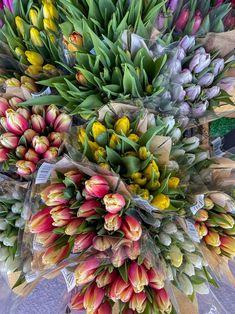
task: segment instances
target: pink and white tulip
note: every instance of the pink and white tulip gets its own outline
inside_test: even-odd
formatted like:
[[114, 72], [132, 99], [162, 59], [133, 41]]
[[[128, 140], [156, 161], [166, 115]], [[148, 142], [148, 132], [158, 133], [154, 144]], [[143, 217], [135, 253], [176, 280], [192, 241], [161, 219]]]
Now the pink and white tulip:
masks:
[[133, 293], [133, 294], [129, 302], [129, 306], [132, 310], [137, 312], [138, 313], [143, 313], [146, 307], [147, 303], [147, 298], [145, 293], [143, 292], [139, 292], [141, 293]]
[[108, 212], [112, 214], [116, 214], [121, 211], [124, 207], [126, 203], [124, 198], [121, 194], [117, 193], [113, 194], [108, 194], [104, 196], [103, 201], [104, 201], [105, 207]]
[[133, 293], [133, 289], [130, 283], [126, 283], [119, 275], [119, 277], [115, 279], [115, 280], [111, 286], [109, 293], [109, 296], [112, 301], [116, 302], [119, 300], [120, 300], [125, 303], [129, 302], [131, 298]]
[[54, 123], [54, 130], [57, 132], [65, 132], [69, 131], [70, 127], [71, 127], [72, 121], [70, 116], [64, 113], [61, 113], [56, 119]]
[[70, 252], [70, 245], [68, 244], [65, 245], [59, 248], [55, 245], [48, 248], [45, 252], [42, 257], [42, 260], [45, 265], [49, 265], [53, 266], [57, 264], [66, 258], [67, 258]]
[[85, 220], [83, 219], [77, 218], [79, 219], [74, 219], [70, 221], [66, 227], [65, 232], [65, 234], [72, 236], [77, 234], [78, 229], [80, 226]]
[[72, 171], [67, 172], [64, 174], [65, 178], [67, 178], [72, 181], [75, 185], [78, 185], [81, 181], [83, 179], [84, 175], [78, 171], [74, 170], [70, 170]]
[[131, 240], [134, 241], [138, 241], [140, 238], [142, 234], [142, 229], [140, 224], [137, 219], [131, 216], [127, 215], [123, 218], [123, 222], [121, 228], [121, 229], [124, 233], [126, 238]]
[[22, 103], [23, 101], [21, 98], [17, 97], [12, 97], [9, 101], [9, 103], [10, 107], [14, 109], [15, 111], [17, 108], [18, 104]]
[[53, 207], [50, 212], [51, 215], [54, 222], [53, 221], [53, 226], [60, 227], [61, 227], [68, 224], [70, 221], [72, 217], [70, 210], [67, 206], [62, 205], [58, 205], [58, 206]]
[[120, 215], [114, 214], [109, 213], [104, 216], [105, 224], [104, 223], [104, 228], [109, 231], [114, 231], [112, 232], [119, 230], [122, 224], [122, 219], [118, 216]]
[[45, 119], [47, 124], [49, 125], [53, 125], [57, 117], [60, 113], [59, 109], [54, 105], [53, 104], [48, 107], [47, 107], [46, 111], [46, 115]]
[[16, 150], [16, 156], [21, 159], [24, 159], [25, 155], [27, 152], [27, 148], [25, 146], [21, 145], [17, 147]]
[[7, 133], [3, 133], [0, 137], [0, 143], [6, 148], [11, 149], [15, 149], [18, 145], [19, 141], [19, 137], [12, 133], [8, 132]]
[[49, 147], [49, 143], [48, 139], [44, 136], [34, 136], [33, 141], [32, 139], [32, 144], [35, 150], [38, 154], [43, 154], [47, 151]]
[[159, 269], [153, 268], [147, 272], [149, 282], [149, 286], [153, 288], [159, 290], [157, 289], [162, 289], [164, 287], [164, 283], [165, 279], [163, 272]]
[[58, 238], [59, 240], [59, 235], [56, 234], [50, 231], [47, 232], [37, 233], [36, 240], [36, 242], [40, 244], [45, 247], [49, 246], [54, 243]]
[[96, 236], [93, 240], [93, 247], [98, 251], [103, 252], [107, 250], [112, 247], [116, 240], [111, 236], [103, 235], [105, 236]]
[[26, 160], [31, 161], [36, 164], [38, 163], [39, 159], [40, 159], [38, 155], [35, 151], [34, 149], [29, 148], [27, 152], [26, 152], [24, 157], [25, 159]]
[[102, 198], [108, 193], [109, 189], [109, 185], [105, 178], [101, 176], [94, 176], [85, 182], [85, 189], [87, 193], [91, 196], [99, 198]]
[[1, 117], [5, 117], [6, 115], [6, 111], [10, 108], [9, 103], [5, 98], [1, 97], [0, 98], [0, 115]]
[[86, 284], [90, 282], [96, 278], [96, 274], [95, 274], [97, 269], [100, 265], [100, 264], [97, 258], [92, 256], [79, 264], [75, 270], [74, 274], [75, 274], [76, 285], [80, 286]]
[[36, 168], [36, 166], [33, 162], [25, 160], [20, 160], [16, 162], [16, 165], [17, 169], [16, 173], [21, 176], [25, 176], [30, 175], [35, 172]]
[[125, 247], [125, 250], [127, 255], [130, 260], [136, 260], [140, 254], [141, 252], [140, 248], [140, 244], [139, 241], [135, 241], [133, 242], [131, 241], [130, 245]]
[[90, 232], [86, 233], [77, 235], [74, 242], [73, 253], [79, 253], [91, 247], [92, 243], [93, 240], [96, 235], [96, 233], [94, 232]]
[[80, 207], [78, 211], [77, 216], [81, 218], [82, 217], [87, 218], [85, 217], [89, 217], [97, 213], [95, 209], [103, 208], [102, 207], [101, 203], [95, 200], [87, 200], [89, 201], [85, 201]]
[[83, 304], [87, 314], [94, 314], [94, 313], [99, 307], [103, 301], [105, 294], [104, 290], [100, 288], [99, 289], [95, 283], [94, 283], [88, 287], [85, 293], [84, 298], [84, 302]]
[[111, 274], [107, 268], [106, 270], [102, 271], [96, 278], [96, 283], [99, 288], [101, 288], [111, 284], [116, 278], [117, 277], [117, 273], [116, 271], [112, 271]]
[[48, 206], [56, 206], [66, 204], [70, 201], [66, 199], [65, 200], [64, 195], [65, 185], [62, 183], [56, 183], [46, 187], [41, 193], [41, 197], [43, 202]]
[[22, 115], [11, 109], [8, 109], [6, 112], [6, 121], [7, 129], [11, 132], [17, 135], [21, 135], [28, 129], [29, 125], [27, 119], [25, 119]]
[[25, 108], [19, 108], [15, 111], [22, 116], [28, 121], [29, 120], [31, 115], [29, 110]]
[[64, 139], [64, 135], [61, 133], [57, 132], [53, 132], [49, 134], [48, 138], [51, 145], [59, 148], [63, 143]]
[[40, 233], [51, 232], [53, 229], [53, 225], [52, 227], [53, 220], [50, 214], [51, 208], [49, 207], [47, 207], [36, 214], [32, 216], [32, 217], [29, 222], [29, 226], [31, 234], [32, 233]]
[[10, 151], [9, 150], [9, 149], [2, 147], [0, 149], [0, 162], [3, 162], [7, 160], [8, 159], [8, 155]]
[[23, 135], [26, 140], [28, 144], [32, 144], [32, 141], [34, 137], [38, 135], [38, 133], [32, 129], [27, 129], [24, 133]]
[[128, 273], [128, 277], [130, 281], [135, 292], [136, 293], [138, 293], [144, 290], [144, 287], [148, 285], [149, 282], [147, 272], [144, 266], [142, 265], [138, 265], [138, 263], [134, 262], [132, 262], [129, 266]]
[[59, 152], [58, 148], [56, 147], [49, 147], [49, 149], [43, 154], [43, 158], [49, 160], [53, 160], [58, 156]]
[[42, 116], [37, 114], [33, 114], [31, 117], [31, 121], [33, 130], [34, 130], [39, 133], [40, 133], [44, 132], [46, 128], [46, 124], [45, 121]]

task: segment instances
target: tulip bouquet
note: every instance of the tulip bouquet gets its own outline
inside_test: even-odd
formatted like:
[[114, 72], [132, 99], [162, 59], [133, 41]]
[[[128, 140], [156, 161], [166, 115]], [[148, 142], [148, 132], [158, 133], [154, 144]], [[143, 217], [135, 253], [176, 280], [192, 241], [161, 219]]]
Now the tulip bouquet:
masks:
[[33, 76], [41, 74], [48, 76], [53, 75], [58, 75], [60, 71], [52, 64], [61, 59], [62, 52], [58, 49], [57, 38], [59, 33], [57, 24], [59, 20], [59, 14], [56, 5], [56, 1], [52, 0], [48, 1], [36, 1], [31, 1], [30, 8], [27, 1], [19, 0], [13, 7], [13, 13], [4, 14], [4, 25], [0, 33], [2, 40], [7, 43], [14, 58], [18, 60], [21, 64], [26, 65], [26, 74]]
[[215, 0], [202, 1], [204, 0], [192, 0], [188, 1], [184, 0], [167, 0], [165, 7], [159, 14], [157, 18], [157, 28], [162, 31], [171, 31], [174, 27], [175, 35], [178, 37], [183, 35], [181, 34], [194, 35], [205, 35], [209, 32], [223, 32], [229, 29], [233, 29], [234, 25], [234, 18], [231, 11], [232, 7], [229, 3], [230, 1], [219, 0], [213, 1]]
[[[71, 123], [71, 118], [66, 114], [62, 112], [54, 105], [42, 107], [34, 106], [31, 108], [25, 108], [18, 106], [23, 100], [15, 96], [8, 99], [1, 97], [0, 102], [1, 130], [0, 141], [0, 161], [2, 164], [2, 170], [7, 171], [11, 165], [16, 166], [17, 170], [17, 174], [23, 177], [32, 174], [35, 170], [38, 163], [41, 159], [54, 159], [59, 155], [63, 147], [64, 137], [64, 132], [69, 130]], [[14, 83], [20, 82], [15, 78]]]

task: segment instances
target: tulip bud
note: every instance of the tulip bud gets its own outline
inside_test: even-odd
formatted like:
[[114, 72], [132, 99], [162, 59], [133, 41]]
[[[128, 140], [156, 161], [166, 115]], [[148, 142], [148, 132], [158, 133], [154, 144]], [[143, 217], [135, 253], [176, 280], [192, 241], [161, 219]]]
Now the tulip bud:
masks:
[[117, 275], [116, 271], [109, 272], [109, 270], [107, 269], [103, 271], [96, 277], [96, 283], [99, 288], [105, 287], [105, 286], [109, 285], [116, 279]]
[[72, 296], [71, 300], [71, 304], [70, 306], [72, 310], [84, 310], [83, 301], [84, 303], [84, 296], [79, 290], [79, 292]]
[[179, 4], [178, 2], [180, 1], [176, 0], [169, 0], [168, 3], [168, 9], [169, 9], [173, 12], [175, 12]]
[[211, 61], [210, 54], [203, 53], [203, 54], [198, 53], [194, 55], [194, 56], [191, 60], [189, 64], [189, 68], [191, 72], [192, 71], [197, 74], [198, 73], [199, 73], [205, 69], [210, 65]]
[[101, 198], [102, 198], [108, 193], [109, 189], [109, 185], [107, 181], [101, 176], [92, 176], [90, 179], [85, 182], [85, 189], [88, 194], [94, 197]]
[[106, 236], [96, 236], [93, 240], [93, 246], [97, 251], [101, 251], [102, 252], [107, 250], [115, 243], [115, 239], [113, 239], [113, 237], [104, 235]]
[[172, 189], [177, 189], [180, 183], [180, 179], [177, 177], [171, 177], [170, 179], [169, 177], [168, 183], [168, 187]]
[[137, 313], [143, 313], [146, 307], [147, 303], [147, 298], [145, 293], [143, 292], [139, 292], [141, 293], [133, 293], [133, 294], [129, 302], [129, 306], [133, 311], [137, 311]]
[[29, 110], [25, 108], [19, 108], [15, 111], [22, 116], [27, 120], [29, 120], [31, 115]]
[[70, 221], [67, 225], [65, 230], [65, 234], [72, 236], [77, 234], [78, 232], [78, 230], [79, 226], [85, 221], [82, 219], [74, 219]]
[[[83, 38], [80, 34], [76, 32], [72, 32], [69, 37], [69, 39], [68, 41], [65, 37], [64, 40], [64, 42], [70, 52], [75, 52], [79, 51], [79, 47], [82, 47], [83, 45]], [[83, 85], [82, 83], [81, 85]]]
[[28, 144], [31, 144], [33, 139], [36, 135], [38, 135], [35, 131], [31, 129], [27, 129], [24, 133], [23, 135], [26, 140]]
[[181, 40], [179, 44], [181, 48], [182, 47], [186, 52], [189, 50], [193, 47], [195, 46], [195, 37], [193, 36], [186, 36], [188, 35], [184, 36]]
[[165, 277], [163, 273], [160, 269], [152, 268], [147, 272], [149, 282], [149, 286], [157, 290], [162, 289], [164, 287], [164, 283]]
[[235, 238], [230, 236], [221, 236], [220, 241], [221, 239], [221, 244], [220, 246], [221, 250], [231, 255], [231, 256], [235, 256]]
[[14, 109], [15, 111], [17, 108], [17, 106], [18, 104], [23, 102], [23, 100], [17, 97], [12, 97], [9, 101], [9, 103], [10, 107]]
[[48, 107], [47, 107], [46, 111], [46, 115], [45, 119], [47, 124], [52, 125], [53, 125], [56, 119], [59, 115], [60, 113], [59, 109], [54, 105], [53, 104]]
[[39, 27], [39, 25], [38, 12], [34, 9], [30, 9], [29, 11], [29, 15], [31, 22], [34, 26]]
[[44, 3], [43, 6], [43, 14], [44, 18], [49, 19], [58, 19], [59, 15], [58, 16], [58, 12], [56, 8], [52, 3], [48, 2], [49, 3]]
[[219, 234], [215, 232], [209, 230], [207, 235], [204, 238], [204, 242], [205, 240], [206, 244], [210, 245], [214, 247], [216, 247], [220, 246], [221, 243]]
[[228, 90], [234, 85], [235, 81], [235, 77], [225, 77], [219, 81], [218, 86], [222, 89], [226, 91]]
[[41, 73], [42, 71], [43, 73], [43, 70], [41, 66], [35, 65], [30, 65], [25, 72], [27, 75], [33, 75], [31, 76], [36, 75], [37, 75]]
[[25, 51], [25, 54], [29, 63], [35, 66], [42, 66], [44, 62], [43, 57], [38, 53], [34, 51]]
[[194, 118], [198, 118], [203, 116], [203, 115], [206, 111], [209, 105], [209, 102], [207, 101], [203, 101], [205, 102], [199, 102], [196, 106], [192, 108], [191, 113], [192, 111], [192, 117]]
[[202, 222], [207, 221], [208, 217], [208, 212], [206, 210], [202, 209], [200, 209], [195, 215], [196, 220], [200, 222]]
[[169, 253], [169, 257], [171, 261], [171, 263], [174, 267], [179, 268], [181, 265], [183, 261], [183, 255], [180, 249], [176, 246], [171, 246], [173, 247], [170, 247]]
[[125, 250], [126, 254], [129, 259], [134, 261], [135, 260], [139, 257], [141, 252], [140, 247], [140, 243], [137, 241], [131, 241], [131, 244], [127, 246], [126, 246]]
[[[179, 288], [184, 294], [188, 296], [192, 295], [194, 291], [193, 286], [190, 280], [187, 275], [186, 275], [183, 273], [177, 276]], [[191, 263], [193, 269], [194, 271], [194, 267]]]
[[76, 79], [79, 83], [79, 84], [83, 86], [87, 86], [87, 81], [84, 75], [79, 71], [79, 73], [78, 71], [75, 77]]
[[160, 232], [159, 237], [159, 242], [165, 246], [170, 246], [170, 245], [172, 241], [171, 242], [171, 237], [167, 234], [163, 232]]
[[37, 114], [33, 114], [31, 117], [32, 128], [37, 132], [39, 133], [43, 133], [44, 132], [46, 128], [46, 124], [45, 121], [42, 116]]
[[193, 22], [192, 33], [193, 35], [197, 33], [199, 30], [201, 26], [202, 22], [202, 14], [199, 9], [198, 11], [197, 9]]
[[37, 231], [36, 242], [40, 244], [44, 247], [47, 247], [54, 243], [55, 241], [59, 239], [59, 236], [56, 234], [50, 231], [45, 231], [47, 232], [38, 233]]
[[165, 313], [171, 313], [172, 308], [172, 304], [171, 303], [170, 298], [166, 290], [165, 289], [161, 289], [159, 290], [153, 290], [153, 293], [154, 299], [160, 312]]
[[[136, 134], [131, 133], [128, 137], [128, 139], [136, 143], [139, 141], [139, 136]], [[120, 141], [118, 136], [116, 140], [116, 144], [117, 146]], [[115, 134], [111, 135], [114, 136], [115, 136]], [[111, 148], [113, 147], [111, 146], [110, 146]], [[114, 149], [116, 147], [115, 145]], [[111, 144], [111, 139], [110, 142]]]
[[220, 87], [216, 86], [214, 86], [206, 90], [206, 95], [208, 99], [212, 99], [216, 97], [220, 94]]
[[65, 132], [69, 131], [69, 129], [71, 125], [72, 122], [70, 116], [64, 113], [61, 113], [56, 119], [54, 123], [54, 130], [57, 132]]
[[48, 149], [49, 147], [49, 143], [48, 139], [44, 136], [34, 136], [33, 141], [32, 139], [32, 144], [36, 152], [36, 153], [40, 154], [44, 154]]
[[47, 149], [46, 152], [43, 153], [43, 159], [52, 160], [53, 160], [58, 156], [59, 150], [57, 147], [49, 147], [48, 151]]
[[207, 73], [205, 74], [198, 80], [198, 84], [203, 87], [207, 87], [213, 83], [214, 79], [214, 75], [211, 73]]
[[44, 18], [43, 21], [43, 26], [45, 30], [51, 32], [49, 31], [56, 32], [57, 32], [58, 29], [56, 24], [52, 19], [48, 19]]
[[156, 24], [156, 28], [161, 31], [162, 30], [164, 29], [166, 21], [167, 21], [167, 19], [163, 13], [159, 13], [157, 17]]
[[81, 262], [77, 267], [74, 272], [76, 283], [77, 286], [80, 286], [86, 284], [90, 282], [96, 278], [96, 271], [100, 264], [98, 260], [95, 256], [93, 256], [86, 259], [86, 260]]
[[121, 211], [124, 207], [126, 203], [124, 198], [121, 194], [115, 193], [117, 194], [106, 194], [103, 199], [106, 210], [107, 211], [112, 214], [116, 214]]
[[1, 143], [3, 147], [10, 149], [14, 149], [18, 146], [19, 140], [18, 136], [16, 136], [16, 135], [9, 132], [7, 133], [3, 133], [0, 137], [0, 143]]
[[106, 303], [102, 303], [99, 307], [94, 313], [95, 314], [111, 313], [112, 313], [112, 307], [110, 303], [104, 302]]
[[58, 132], [53, 132], [49, 134], [48, 139], [49, 140], [51, 145], [59, 148], [63, 143], [64, 139], [64, 135], [62, 133]]
[[224, 229], [229, 229], [233, 228], [234, 224], [235, 224], [234, 220], [232, 216], [228, 214], [226, 214], [220, 213], [222, 214], [211, 213], [209, 219], [208, 218], [208, 223], [211, 223]]
[[122, 222], [122, 220], [117, 214], [113, 214], [109, 213], [104, 216], [105, 221], [104, 228], [109, 231], [114, 231], [112, 232], [119, 230], [121, 226]]
[[70, 211], [70, 210], [67, 206], [61, 205], [57, 205], [59, 206], [55, 206], [51, 209], [50, 213], [52, 217], [54, 222], [53, 221], [53, 226], [60, 227], [61, 227], [68, 224], [72, 217]]
[[174, 87], [172, 91], [172, 100], [174, 101], [183, 102], [185, 98], [186, 94], [186, 93], [181, 85], [178, 85], [174, 84]]
[[180, 73], [179, 73], [174, 77], [172, 81], [177, 84], [182, 85], [188, 84], [192, 82], [192, 74], [190, 70], [189, 69], [185, 69]]
[[184, 9], [183, 9], [180, 14], [175, 24], [175, 28], [177, 32], [179, 32], [183, 31], [188, 21], [190, 13], [188, 8]]
[[49, 247], [45, 252], [42, 257], [42, 260], [43, 264], [48, 265], [54, 266], [60, 262], [68, 256], [70, 252], [70, 246], [71, 245], [67, 244], [63, 246], [58, 248], [58, 246], [56, 245]]
[[25, 159], [26, 160], [31, 161], [35, 164], [37, 164], [39, 161], [39, 157], [38, 155], [33, 149], [29, 148], [27, 152], [26, 152], [24, 157]]
[[53, 224], [53, 220], [51, 217], [50, 212], [51, 208], [49, 207], [39, 211], [37, 214], [33, 215], [29, 222], [29, 226], [31, 234], [32, 233], [36, 233], [36, 234], [40, 233], [49, 232], [53, 229], [52, 222]]
[[84, 303], [84, 308], [86, 309], [86, 313], [90, 314], [95, 313], [95, 312], [100, 306], [104, 298], [105, 294], [104, 289], [100, 288], [97, 287], [96, 283], [94, 283], [88, 287], [86, 291], [84, 296], [84, 300], [83, 305]]
[[225, 64], [224, 63], [224, 59], [220, 58], [216, 58], [218, 59], [214, 59], [211, 63], [211, 66], [213, 66], [213, 70], [212, 71], [214, 75], [215, 76], [219, 75], [224, 69]]
[[201, 239], [208, 234], [208, 230], [205, 224], [203, 223], [196, 222], [195, 225], [195, 227], [197, 231], [200, 238]]
[[21, 135], [25, 132], [24, 131], [28, 129], [28, 121], [20, 114], [11, 109], [8, 109], [6, 112], [6, 125], [8, 130], [17, 135]]
[[84, 176], [81, 172], [74, 170], [70, 170], [72, 171], [69, 171], [64, 174], [65, 178], [65, 179], [69, 179], [73, 184], [78, 185], [80, 183]]
[[17, 30], [21, 35], [22, 36], [24, 37], [25, 33], [24, 25], [24, 21], [20, 16], [16, 16], [15, 18], [15, 22]]
[[69, 200], [64, 198], [64, 191], [66, 187], [65, 186], [63, 183], [56, 183], [48, 186], [44, 189], [43, 190], [40, 195], [43, 202], [48, 206], [57, 206], [59, 205], [68, 203]]
[[77, 215], [80, 219], [81, 217], [85, 218], [89, 217], [95, 214], [96, 214], [96, 209], [98, 209], [102, 208], [102, 207], [101, 203], [95, 200], [87, 200], [89, 201], [85, 201], [79, 208]]
[[183, 104], [182, 102], [178, 110], [179, 115], [187, 116], [190, 112], [190, 106], [187, 102], [183, 102]]
[[124, 233], [126, 238], [133, 241], [138, 241], [140, 238], [142, 234], [142, 229], [140, 223], [134, 217], [127, 215], [123, 218], [123, 222], [121, 228], [121, 229]]
[[[113, 133], [110, 138], [109, 144], [110, 148], [115, 149], [113, 150], [117, 149], [120, 143], [120, 139], [119, 136]], [[129, 136], [128, 138], [130, 139]]]
[[201, 92], [201, 87], [198, 85], [194, 85], [190, 87], [189, 87], [184, 91], [186, 91], [186, 95], [190, 101], [195, 101], [197, 99]]
[[7, 160], [8, 159], [8, 155], [10, 151], [8, 150], [10, 149], [4, 148], [1, 147], [0, 150], [0, 162], [3, 162]]
[[170, 198], [168, 196], [161, 193], [157, 195], [153, 198], [153, 199], [151, 203], [151, 205], [160, 209], [161, 210], [167, 209], [170, 205]]
[[1, 117], [5, 117], [6, 115], [7, 108], [8, 110], [10, 107], [8, 102], [5, 98], [1, 97], [0, 98], [0, 115]]
[[101, 123], [98, 121], [96, 122], [94, 122], [92, 126], [92, 134], [94, 139], [99, 145], [104, 146], [107, 144], [107, 136], [108, 136], [106, 127]]
[[21, 160], [16, 163], [17, 170], [17, 174], [19, 174], [21, 176], [26, 176], [31, 174], [35, 172], [36, 168], [36, 166], [33, 162], [24, 160]]
[[90, 232], [86, 233], [77, 235], [74, 242], [73, 253], [79, 253], [83, 251], [84, 250], [88, 249], [92, 244], [92, 242], [97, 233], [94, 232]]
[[114, 127], [115, 132], [120, 135], [125, 134], [126, 136], [129, 132], [130, 128], [130, 121], [128, 117], [124, 116], [124, 117], [118, 119], [115, 124]]
[[2, 127], [5, 131], [8, 131], [7, 125], [6, 121], [7, 123], [7, 121], [5, 117], [1, 117], [0, 119], [0, 123]]
[[133, 293], [133, 289], [131, 285], [128, 283], [127, 283], [119, 276], [113, 283], [111, 286], [109, 293], [109, 296], [112, 301], [116, 302], [119, 300], [120, 300], [125, 303], [129, 302]]
[[19, 47], [16, 47], [14, 51], [16, 52], [14, 53], [18, 56], [16, 57], [23, 58], [25, 57], [25, 51]]
[[[20, 81], [18, 79], [14, 78], [9, 78], [11, 79], [7, 79], [5, 82], [6, 87], [20, 87], [21, 85]], [[22, 103], [22, 100], [21, 101]]]
[[116, 268], [119, 268], [124, 265], [125, 262], [127, 257], [126, 254], [125, 249], [124, 247], [120, 247], [117, 249], [113, 250], [111, 258], [112, 265]]
[[[40, 38], [40, 33], [36, 28], [32, 27], [30, 30], [30, 38], [32, 42], [33, 45], [37, 47], [43, 47], [43, 43], [41, 37]], [[38, 65], [42, 65], [43, 63], [41, 64], [35, 64]], [[30, 60], [29, 62], [31, 63]]]

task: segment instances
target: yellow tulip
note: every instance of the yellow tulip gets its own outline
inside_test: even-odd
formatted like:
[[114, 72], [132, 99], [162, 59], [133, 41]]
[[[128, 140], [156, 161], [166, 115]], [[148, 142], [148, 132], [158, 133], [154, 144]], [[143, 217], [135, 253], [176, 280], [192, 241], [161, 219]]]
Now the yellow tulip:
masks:
[[89, 140], [88, 143], [93, 153], [94, 152], [100, 147], [96, 142], [93, 142]]
[[16, 55], [19, 57], [25, 57], [25, 53], [24, 50], [19, 47], [16, 47], [15, 50]]
[[144, 172], [144, 173], [148, 180], [154, 180], [154, 181], [160, 177], [160, 174], [158, 166], [155, 160], [152, 160], [145, 169]]
[[128, 136], [128, 140], [129, 139], [134, 142], [137, 143], [139, 139], [139, 136], [133, 133], [132, 133]]
[[33, 9], [30, 9], [29, 13], [29, 17], [33, 26], [39, 27], [38, 13], [37, 10]]
[[157, 194], [159, 195], [155, 196], [151, 203], [154, 206], [160, 209], [161, 210], [167, 209], [170, 205], [170, 199], [167, 195], [161, 194]]
[[59, 15], [58, 16], [58, 12], [55, 6], [51, 3], [45, 3], [43, 6], [43, 14], [44, 18], [49, 19], [58, 19]]
[[109, 144], [110, 148], [115, 149], [117, 149], [115, 148], [119, 145], [117, 144], [120, 144], [120, 139], [118, 135], [116, 134], [112, 134], [110, 139]]
[[43, 70], [47, 71], [45, 72], [49, 72], [56, 71], [57, 70], [55, 66], [50, 64], [47, 64], [43, 66]]
[[127, 135], [130, 129], [130, 121], [128, 117], [125, 116], [117, 120], [114, 126], [114, 129], [117, 134], [122, 135], [123, 132], [126, 136]]
[[34, 51], [26, 51], [25, 54], [29, 63], [36, 66], [42, 66], [44, 62], [44, 61], [41, 55], [38, 53]]
[[57, 32], [57, 27], [55, 23], [52, 19], [48, 19], [44, 18], [43, 21], [44, 29], [48, 31], [50, 31]]
[[143, 186], [147, 183], [147, 179], [146, 176], [145, 178], [143, 174], [139, 172], [135, 172], [135, 173], [131, 175], [131, 178], [134, 182], [135, 183], [139, 185], [139, 186]]
[[102, 169], [106, 170], [110, 170], [111, 169], [109, 164], [107, 163], [100, 163], [99, 165]]
[[141, 160], [145, 160], [150, 156], [150, 152], [148, 151], [146, 147], [140, 147], [139, 150], [138, 154], [139, 152], [139, 157]]
[[154, 180], [152, 180], [147, 183], [146, 188], [150, 190], [150, 191], [154, 191], [158, 189], [160, 186], [161, 185], [158, 179]]
[[23, 36], [24, 36], [25, 32], [24, 25], [24, 21], [20, 16], [16, 16], [15, 19], [16, 26], [19, 33]]
[[129, 188], [132, 193], [137, 194], [138, 194], [139, 190], [140, 190], [140, 186], [137, 184], [132, 184], [128, 185]]
[[36, 75], [43, 71], [42, 67], [37, 65], [32, 65], [28, 66], [28, 67], [26, 71], [26, 74], [29, 75]]
[[106, 158], [106, 150], [102, 147], [100, 147], [95, 151], [94, 156], [96, 161], [99, 162], [101, 159]]
[[171, 177], [168, 182], [168, 187], [173, 189], [177, 189], [178, 186], [180, 182], [180, 179], [177, 177]]
[[30, 37], [32, 42], [34, 46], [38, 47], [42, 47], [43, 45], [43, 43], [40, 36], [40, 32], [35, 28], [34, 27], [30, 29]]
[[178, 268], [182, 265], [183, 259], [183, 255], [180, 249], [176, 246], [172, 246], [170, 249], [169, 254], [169, 258], [170, 256], [171, 263], [174, 267]]
[[78, 141], [84, 146], [85, 145], [85, 141], [86, 131], [84, 128], [79, 128], [78, 131]]
[[107, 129], [106, 128], [101, 122], [97, 121], [93, 123], [92, 128], [92, 134], [95, 141], [96, 141], [99, 136], [107, 132]]
[[149, 200], [150, 196], [150, 193], [148, 189], [143, 189], [140, 194], [143, 199], [148, 200]]

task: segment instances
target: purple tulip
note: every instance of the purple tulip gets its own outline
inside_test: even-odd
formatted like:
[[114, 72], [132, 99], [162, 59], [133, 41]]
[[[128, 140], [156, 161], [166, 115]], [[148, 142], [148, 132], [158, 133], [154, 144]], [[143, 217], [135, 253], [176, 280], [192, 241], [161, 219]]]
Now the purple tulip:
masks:
[[190, 112], [190, 106], [187, 102], [183, 102], [182, 104], [181, 102], [178, 112], [180, 116], [187, 116]]
[[214, 98], [218, 96], [220, 92], [220, 87], [216, 86], [214, 86], [206, 90], [206, 92], [205, 92], [208, 99], [210, 99]]
[[172, 100], [182, 102], [184, 99], [186, 95], [186, 93], [183, 88], [183, 87], [179, 85], [178, 86], [174, 85], [176, 86], [173, 86], [172, 93]]
[[156, 26], [158, 30], [162, 30], [163, 29], [165, 25], [166, 19], [165, 15], [163, 13], [159, 13], [159, 14], [156, 21]]
[[201, 26], [203, 17], [202, 18], [202, 14], [199, 9], [198, 11], [197, 9], [197, 11], [194, 18], [194, 22], [192, 30], [192, 34], [196, 34], [199, 30]]
[[203, 75], [198, 81], [198, 85], [202, 86], [203, 87], [207, 87], [211, 85], [213, 83], [214, 79], [214, 75], [211, 73], [207, 73]]
[[186, 51], [190, 50], [191, 48], [195, 46], [195, 37], [191, 36], [184, 36], [181, 40], [179, 44], [179, 46], [183, 48]]
[[224, 69], [224, 59], [220, 58], [218, 58], [214, 60], [211, 63], [211, 64], [214, 68], [213, 69], [213, 74], [216, 76], [221, 73]]
[[182, 66], [180, 61], [174, 58], [172, 58], [168, 60], [167, 65], [167, 69], [169, 69], [171, 73], [171, 75], [175, 75], [182, 71]]
[[186, 89], [186, 95], [189, 99], [189, 100], [193, 101], [200, 95], [201, 91], [201, 87], [198, 85], [195, 85], [191, 86], [187, 88]]
[[218, 84], [219, 87], [224, 90], [228, 91], [235, 83], [235, 77], [224, 77]]
[[4, 0], [0, 1], [0, 9], [3, 9], [4, 7], [4, 6], [8, 8], [12, 13], [13, 11], [13, 0]]
[[182, 85], [186, 84], [191, 83], [193, 76], [192, 78], [192, 74], [190, 70], [188, 69], [184, 69], [183, 71], [176, 76], [174, 77], [172, 81], [175, 83]]
[[187, 116], [179, 116], [178, 120], [181, 126], [181, 127], [185, 128], [189, 123], [190, 120], [189, 119]]
[[172, 12], [176, 12], [175, 11], [177, 8], [178, 4], [178, 0], [169, 0], [168, 5], [168, 10], [169, 8]]
[[185, 58], [186, 54], [185, 50], [181, 47], [178, 47], [176, 55], [177, 59], [181, 61]]
[[197, 53], [192, 59], [190, 62], [189, 67], [190, 71], [194, 71], [194, 73], [199, 73], [209, 66], [211, 62], [210, 54], [203, 54]]
[[203, 115], [206, 111], [209, 105], [209, 102], [207, 101], [203, 102], [201, 102], [197, 104], [194, 108], [191, 109], [192, 117], [194, 118], [198, 118], [202, 116], [203, 116]]
[[195, 49], [195, 54], [205, 54], [206, 52], [206, 50], [202, 47], [198, 48], [196, 51]]

